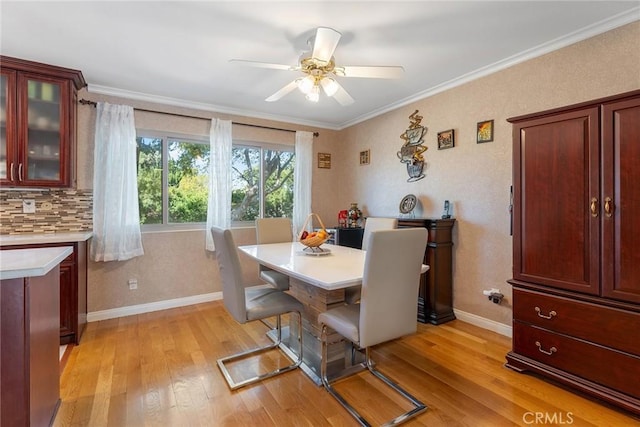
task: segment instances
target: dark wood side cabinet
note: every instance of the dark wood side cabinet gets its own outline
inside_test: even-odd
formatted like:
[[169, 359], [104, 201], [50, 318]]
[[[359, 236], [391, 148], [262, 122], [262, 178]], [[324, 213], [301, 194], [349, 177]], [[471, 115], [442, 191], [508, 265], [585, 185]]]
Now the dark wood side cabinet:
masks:
[[2, 351], [0, 353], [0, 425], [10, 427], [47, 426], [52, 424], [60, 402], [59, 379], [59, 349], [57, 329], [57, 320], [59, 307], [58, 298], [59, 267], [57, 266], [43, 276], [0, 280], [0, 322]]
[[640, 252], [637, 247], [640, 237], [640, 90], [628, 93], [554, 110], [508, 119], [513, 125], [514, 234], [513, 239], [513, 279], [509, 281], [513, 288], [513, 350], [507, 354], [507, 366], [518, 371], [532, 371], [640, 415]]
[[453, 308], [452, 257], [452, 232], [456, 219], [436, 219], [418, 218], [412, 219], [398, 218], [398, 228], [417, 227], [427, 228], [429, 237], [424, 259], [424, 263], [430, 266], [430, 270], [421, 276], [418, 301], [418, 321], [424, 323], [441, 324], [455, 319]]
[[76, 112], [77, 90], [87, 85], [80, 71], [23, 60], [0, 55], [0, 183], [11, 186], [52, 187], [75, 187]]
[[73, 247], [73, 253], [63, 260], [60, 266], [60, 344], [79, 344], [83, 332], [87, 322], [87, 263], [88, 249], [87, 240], [78, 242], [54, 243], [31, 245], [23, 245], [3, 246], [2, 249], [29, 249], [47, 247], [57, 247], [68, 246]]

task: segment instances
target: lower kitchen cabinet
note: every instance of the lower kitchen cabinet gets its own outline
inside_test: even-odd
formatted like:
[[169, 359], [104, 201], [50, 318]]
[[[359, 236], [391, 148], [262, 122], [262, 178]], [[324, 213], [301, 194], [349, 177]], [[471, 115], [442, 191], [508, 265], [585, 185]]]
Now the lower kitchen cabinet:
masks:
[[83, 332], [87, 322], [87, 253], [88, 249], [87, 240], [86, 241], [72, 242], [3, 246], [2, 249], [21, 249], [68, 246], [73, 248], [73, 253], [60, 263], [60, 344], [79, 344]]

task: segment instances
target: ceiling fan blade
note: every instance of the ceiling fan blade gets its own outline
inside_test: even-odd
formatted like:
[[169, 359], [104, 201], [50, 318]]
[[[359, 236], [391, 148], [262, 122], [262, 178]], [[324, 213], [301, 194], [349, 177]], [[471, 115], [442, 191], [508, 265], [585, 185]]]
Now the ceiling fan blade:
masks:
[[353, 104], [354, 100], [344, 88], [337, 82], [336, 83], [338, 88], [333, 97], [337, 102], [343, 106], [347, 106]]
[[341, 37], [341, 33], [333, 29], [325, 27], [318, 27], [316, 34], [312, 54], [312, 58], [323, 63], [329, 63], [334, 52]]
[[228, 61], [230, 62], [253, 67], [274, 69], [290, 71], [296, 71], [301, 68], [298, 66], [293, 66], [281, 64], [269, 63], [254, 61], [245, 60], [237, 59], [232, 59]]
[[340, 67], [336, 67], [334, 71], [337, 75], [348, 77], [373, 78], [379, 78], [390, 79], [401, 78], [404, 74], [404, 68], [400, 66], [344, 66]]
[[288, 84], [272, 95], [265, 99], [265, 101], [269, 102], [273, 102], [278, 100], [280, 99], [292, 91], [297, 88], [297, 81], [295, 80]]

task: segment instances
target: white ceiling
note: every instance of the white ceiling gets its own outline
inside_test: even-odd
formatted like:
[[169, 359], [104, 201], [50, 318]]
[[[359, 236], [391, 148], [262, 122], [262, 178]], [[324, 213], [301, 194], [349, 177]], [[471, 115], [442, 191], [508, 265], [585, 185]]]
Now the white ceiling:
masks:
[[[478, 77], [640, 19], [640, 1], [374, 1], [362, 2], [340, 1], [309, 2], [239, 1], [162, 2], [156, 1], [67, 2], [51, 1], [41, 2], [1, 0], [0, 4], [1, 26], [0, 50], [1, 54], [82, 70], [91, 92], [119, 95], [131, 98], [333, 129], [340, 129], [400, 106]], [[343, 87], [356, 99], [354, 104], [344, 107], [322, 94], [318, 104], [311, 103], [297, 90], [273, 104], [263, 100], [301, 74], [297, 72], [246, 67], [228, 62], [232, 58], [294, 65], [318, 26], [332, 27], [343, 34], [334, 56], [338, 65], [402, 65], [406, 75], [400, 80], [337, 78]]]

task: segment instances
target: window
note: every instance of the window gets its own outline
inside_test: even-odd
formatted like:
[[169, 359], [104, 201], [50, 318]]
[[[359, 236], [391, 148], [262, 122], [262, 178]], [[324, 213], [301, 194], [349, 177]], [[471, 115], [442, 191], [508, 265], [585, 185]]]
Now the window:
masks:
[[282, 149], [274, 149], [270, 147], [262, 147], [239, 145], [234, 145], [232, 153], [232, 207], [231, 218], [232, 222], [251, 222], [260, 217], [292, 217], [293, 207], [293, 173], [295, 160], [293, 148]]
[[[208, 188], [209, 142], [206, 138], [161, 136], [148, 132], [138, 132], [137, 142], [138, 164], [138, 182], [140, 218], [142, 226], [157, 227], [202, 224], [206, 223]], [[231, 166], [232, 170], [231, 219], [233, 224], [252, 223], [259, 217], [292, 217], [293, 207], [293, 173], [295, 162], [293, 147], [244, 142], [234, 143]]]

